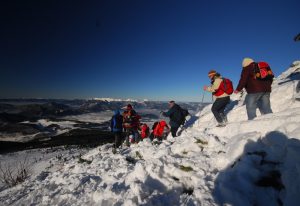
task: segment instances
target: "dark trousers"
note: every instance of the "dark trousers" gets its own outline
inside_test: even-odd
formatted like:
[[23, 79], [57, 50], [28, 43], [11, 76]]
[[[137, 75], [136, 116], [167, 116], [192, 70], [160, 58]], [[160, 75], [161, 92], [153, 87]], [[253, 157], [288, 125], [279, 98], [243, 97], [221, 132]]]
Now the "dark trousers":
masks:
[[115, 138], [115, 148], [118, 148], [120, 145], [121, 147], [121, 145], [123, 141], [123, 136], [122, 132], [114, 132]]
[[179, 127], [171, 127], [171, 131], [172, 137], [176, 137], [177, 129], [178, 131]]
[[230, 102], [230, 98], [228, 95], [227, 97], [219, 98], [216, 99], [212, 106], [211, 110], [218, 123], [225, 123], [226, 121], [226, 116], [224, 112], [226, 105]]

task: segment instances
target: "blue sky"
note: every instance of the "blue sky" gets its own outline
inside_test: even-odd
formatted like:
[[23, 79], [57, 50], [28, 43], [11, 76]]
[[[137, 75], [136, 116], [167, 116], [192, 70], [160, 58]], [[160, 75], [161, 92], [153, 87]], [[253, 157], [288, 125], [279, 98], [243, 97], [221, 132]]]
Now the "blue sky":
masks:
[[[211, 0], [185, 1], [141, 0], [61, 1], [20, 1], [1, 2], [0, 24], [1, 28], [0, 39], [0, 98], [13, 98], [17, 97], [34, 98], [80, 98], [103, 97], [160, 100], [202, 101], [203, 85], [208, 84], [207, 72], [211, 69], [217, 70], [224, 76], [232, 79], [236, 87], [240, 75], [242, 59], [247, 56], [259, 61], [267, 61], [277, 75], [286, 70], [293, 61], [300, 60], [300, 42], [294, 42], [293, 38], [300, 32], [300, 1], [294, 0], [270, 1], [221, 1]], [[205, 99], [210, 100], [210, 94], [206, 93]]]

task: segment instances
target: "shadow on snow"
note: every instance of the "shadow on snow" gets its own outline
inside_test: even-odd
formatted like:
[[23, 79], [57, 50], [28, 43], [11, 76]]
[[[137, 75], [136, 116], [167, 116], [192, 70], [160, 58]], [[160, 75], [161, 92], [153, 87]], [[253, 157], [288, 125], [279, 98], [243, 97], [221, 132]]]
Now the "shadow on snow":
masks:
[[299, 205], [300, 198], [299, 194], [300, 172], [300, 141], [296, 139], [290, 139], [282, 133], [277, 131], [269, 132], [265, 137], [255, 142], [251, 141], [245, 145], [243, 154], [230, 166], [224, 170], [220, 172], [215, 181], [215, 187], [213, 192], [213, 196], [218, 205], [222, 205], [226, 204], [235, 205], [251, 206], [256, 205]]

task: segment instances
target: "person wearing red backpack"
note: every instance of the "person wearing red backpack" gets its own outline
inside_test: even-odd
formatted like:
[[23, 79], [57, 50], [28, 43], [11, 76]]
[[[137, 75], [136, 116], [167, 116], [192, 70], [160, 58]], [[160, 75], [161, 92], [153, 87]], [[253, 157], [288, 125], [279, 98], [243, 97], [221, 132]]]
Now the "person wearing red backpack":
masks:
[[[229, 95], [233, 92], [231, 91], [227, 92], [227, 90], [232, 89], [232, 85], [231, 81], [227, 79], [223, 79], [220, 74], [215, 71], [216, 70], [213, 70], [209, 71], [208, 76], [210, 78], [211, 82], [211, 86], [204, 86], [204, 91], [212, 92], [213, 96], [215, 100], [212, 106], [211, 110], [214, 115], [214, 116], [217, 121], [218, 122], [217, 127], [222, 127], [226, 126], [227, 122], [227, 118], [224, 111], [226, 107], [226, 106], [230, 101], [230, 97]], [[227, 84], [228, 80], [231, 85]]]
[[148, 138], [149, 134], [149, 128], [147, 124], [146, 123], [142, 123], [139, 128], [141, 132], [140, 133], [141, 138], [142, 140], [146, 138]]
[[170, 129], [166, 122], [167, 121], [161, 120], [163, 121], [158, 122], [153, 130], [153, 137], [156, 138], [161, 141], [161, 140], [166, 139], [166, 138], [168, 135], [170, 131]]
[[246, 89], [247, 95], [245, 100], [248, 120], [253, 120], [256, 116], [256, 109], [258, 108], [261, 114], [267, 114], [272, 112], [270, 101], [271, 86], [272, 84], [274, 75], [268, 64], [265, 62], [260, 62], [256, 63], [253, 59], [249, 58], [244, 58], [242, 64], [243, 68], [239, 82], [239, 83], [234, 93], [238, 93], [244, 88]]

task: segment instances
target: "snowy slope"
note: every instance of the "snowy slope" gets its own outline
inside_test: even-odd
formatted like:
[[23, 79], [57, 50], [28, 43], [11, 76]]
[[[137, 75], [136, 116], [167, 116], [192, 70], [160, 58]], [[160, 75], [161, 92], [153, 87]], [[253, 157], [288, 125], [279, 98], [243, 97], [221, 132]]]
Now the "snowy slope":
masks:
[[112, 154], [110, 145], [106, 145], [90, 150], [81, 157], [88, 162], [79, 163], [78, 158], [68, 158], [58, 170], [49, 172], [44, 178], [37, 178], [41, 175], [33, 175], [31, 179], [16, 187], [4, 190], [0, 194], [0, 204], [9, 205], [137, 205], [221, 205], [225, 204], [234, 205], [298, 205], [300, 197], [300, 102], [295, 99], [296, 92], [295, 88], [299, 80], [300, 62], [295, 62], [294, 65], [276, 79], [273, 84], [273, 91], [271, 95], [272, 108], [274, 113], [258, 117], [251, 121], [247, 120], [245, 107], [243, 103], [244, 96], [232, 95], [232, 101], [228, 113], [229, 124], [223, 128], [215, 127], [216, 123], [210, 111], [211, 104], [188, 121], [185, 130], [181, 131], [181, 135], [173, 139], [169, 136], [167, 141], [163, 141], [160, 145], [153, 145], [147, 141], [122, 149], [116, 154]]

